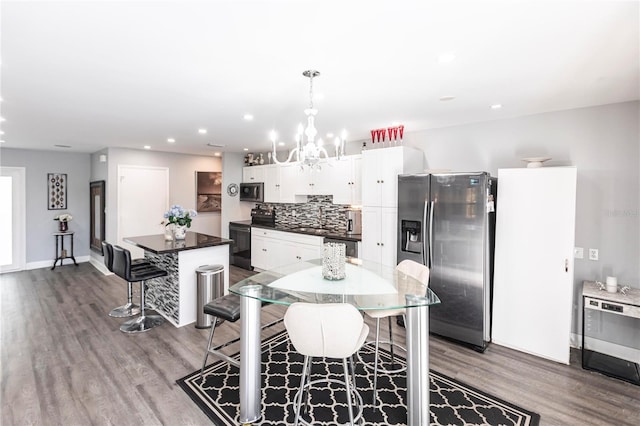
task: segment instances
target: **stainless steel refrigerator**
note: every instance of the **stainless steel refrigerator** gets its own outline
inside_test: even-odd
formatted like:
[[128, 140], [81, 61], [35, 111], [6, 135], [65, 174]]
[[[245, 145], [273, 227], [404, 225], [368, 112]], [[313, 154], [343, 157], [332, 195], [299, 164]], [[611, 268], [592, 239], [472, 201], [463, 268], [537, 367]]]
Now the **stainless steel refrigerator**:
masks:
[[495, 226], [495, 213], [497, 197], [497, 180], [485, 172], [473, 173], [452, 173], [400, 175], [398, 179], [398, 235], [397, 260], [411, 259], [430, 267], [430, 287], [440, 298], [441, 304], [430, 308], [430, 332], [469, 345], [482, 352], [491, 339], [491, 297], [492, 291]]

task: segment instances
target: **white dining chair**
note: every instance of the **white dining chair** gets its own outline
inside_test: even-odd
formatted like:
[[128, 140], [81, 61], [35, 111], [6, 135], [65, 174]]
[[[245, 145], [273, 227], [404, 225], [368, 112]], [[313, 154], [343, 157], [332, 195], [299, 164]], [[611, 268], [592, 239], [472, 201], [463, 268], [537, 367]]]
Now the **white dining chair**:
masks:
[[[365, 346], [369, 346], [373, 344], [375, 346], [374, 355], [374, 363], [373, 370], [374, 374], [373, 383], [373, 402], [374, 408], [377, 404], [377, 382], [378, 372], [386, 374], [394, 374], [406, 371], [406, 364], [396, 367], [395, 358], [395, 352], [394, 348], [401, 348], [406, 354], [406, 349], [393, 341], [392, 324], [392, 319], [400, 315], [405, 316], [406, 308], [400, 308], [398, 309], [374, 310], [368, 310], [364, 311], [367, 316], [376, 320], [376, 334], [375, 341], [366, 343]], [[404, 260], [396, 266], [396, 271], [412, 277], [422, 284], [421, 290], [425, 290], [428, 285], [429, 277], [429, 268], [422, 264], [411, 260]], [[387, 368], [381, 366], [379, 351], [381, 343], [388, 345], [390, 354], [390, 362]], [[380, 323], [383, 318], [388, 318], [388, 324], [389, 340], [380, 340]], [[365, 367], [369, 368], [368, 364], [364, 363]]]
[[[311, 386], [320, 383], [343, 382], [328, 378], [312, 381], [310, 376], [312, 359], [316, 357], [342, 359], [349, 417], [352, 426], [362, 415], [362, 399], [355, 388], [355, 378], [350, 378], [347, 360], [361, 348], [369, 332], [369, 328], [364, 322], [363, 317], [354, 305], [343, 303], [328, 303], [324, 304], [302, 303], [298, 302], [289, 306], [284, 317], [284, 321], [291, 343], [297, 352], [304, 355], [304, 359], [299, 389], [294, 398], [295, 426], [300, 423], [309, 424], [300, 417], [300, 411], [304, 394], [309, 392]], [[358, 414], [354, 417], [352, 395], [357, 402]]]

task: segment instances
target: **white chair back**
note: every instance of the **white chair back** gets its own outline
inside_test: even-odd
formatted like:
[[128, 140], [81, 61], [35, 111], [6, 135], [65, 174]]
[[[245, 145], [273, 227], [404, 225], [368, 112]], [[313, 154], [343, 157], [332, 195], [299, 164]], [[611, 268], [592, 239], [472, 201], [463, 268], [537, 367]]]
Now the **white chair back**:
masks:
[[347, 358], [353, 355], [362, 345], [368, 334], [369, 330], [358, 310], [352, 304], [342, 303], [314, 304], [298, 302], [289, 306], [284, 317], [284, 322], [292, 344], [298, 353], [312, 357]]
[[430, 270], [427, 266], [411, 260], [403, 260], [396, 266], [396, 270], [412, 277], [419, 281], [425, 285], [428, 285], [429, 279], [429, 274]]

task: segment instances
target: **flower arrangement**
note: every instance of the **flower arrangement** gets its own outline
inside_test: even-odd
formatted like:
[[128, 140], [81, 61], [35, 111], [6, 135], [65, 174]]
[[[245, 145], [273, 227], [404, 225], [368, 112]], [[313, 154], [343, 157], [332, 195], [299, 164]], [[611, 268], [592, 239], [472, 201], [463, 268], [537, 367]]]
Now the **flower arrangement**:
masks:
[[54, 220], [57, 220], [61, 222], [67, 222], [72, 220], [73, 219], [72, 215], [68, 214], [64, 213], [66, 214], [60, 214], [54, 217]]
[[167, 221], [166, 226], [169, 224], [174, 224], [190, 228], [193, 217], [197, 216], [197, 211], [190, 209], [189, 210], [185, 209], [179, 205], [172, 205], [169, 211], [165, 212], [164, 217]]

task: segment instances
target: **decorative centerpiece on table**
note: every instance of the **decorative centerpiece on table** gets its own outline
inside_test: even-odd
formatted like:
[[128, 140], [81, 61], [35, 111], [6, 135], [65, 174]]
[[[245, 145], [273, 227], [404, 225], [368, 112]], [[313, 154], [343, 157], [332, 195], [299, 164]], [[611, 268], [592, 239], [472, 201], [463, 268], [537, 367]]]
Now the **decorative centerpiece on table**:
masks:
[[54, 216], [54, 220], [59, 221], [59, 232], [67, 232], [68, 230], [68, 222], [72, 220], [72, 215], [66, 213], [64, 214], [60, 214], [55, 217]]
[[345, 272], [346, 252], [346, 245], [342, 243], [324, 243], [323, 247], [323, 251], [322, 274], [324, 279], [331, 280], [343, 280], [346, 276]]
[[173, 236], [175, 240], [184, 240], [186, 236], [186, 230], [191, 227], [192, 220], [197, 214], [196, 210], [188, 209], [190, 210], [185, 209], [179, 205], [174, 205], [163, 215], [167, 222], [165, 226], [173, 225]]

